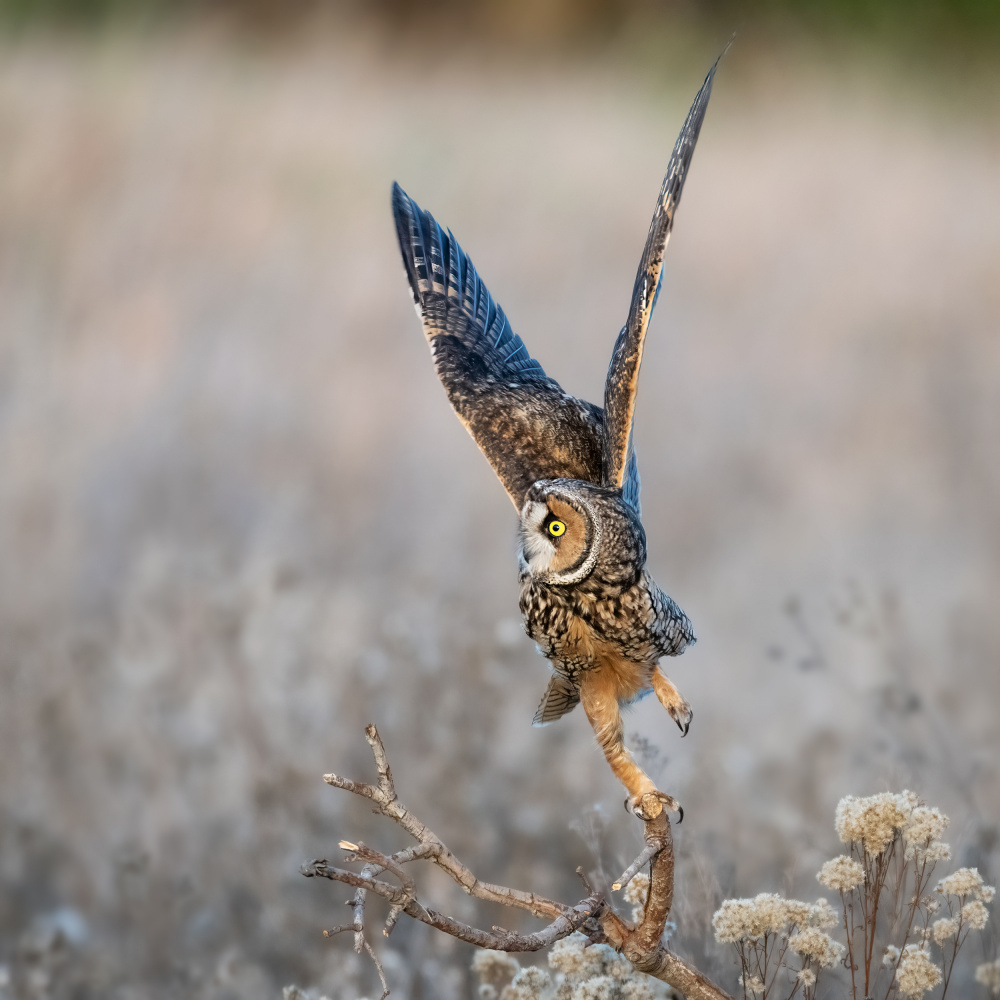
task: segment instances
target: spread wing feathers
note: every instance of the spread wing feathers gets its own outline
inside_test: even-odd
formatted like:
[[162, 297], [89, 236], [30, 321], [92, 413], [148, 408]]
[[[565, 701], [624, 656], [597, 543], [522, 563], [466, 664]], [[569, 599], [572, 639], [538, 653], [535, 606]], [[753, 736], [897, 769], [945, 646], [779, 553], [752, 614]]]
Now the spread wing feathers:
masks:
[[630, 444], [629, 449], [629, 457], [625, 475], [621, 490], [623, 501], [634, 511], [637, 516], [641, 517], [640, 495], [641, 481], [638, 469], [636, 455]]
[[439, 376], [456, 413], [495, 470], [516, 508], [520, 511], [526, 489], [540, 479], [571, 478], [600, 484], [602, 471], [601, 408], [567, 395], [530, 355], [452, 234], [444, 230], [394, 183], [392, 201], [397, 234], [410, 287]]
[[554, 672], [534, 716], [532, 725], [537, 726], [543, 726], [558, 719], [573, 709], [580, 701], [579, 690], [571, 681], [561, 674]]
[[529, 380], [545, 379], [545, 374], [540, 364], [530, 357], [521, 340], [512, 330], [504, 312], [491, 296], [469, 259], [450, 232], [446, 234], [429, 213], [422, 211], [397, 184], [393, 185], [393, 208], [399, 242], [413, 297], [429, 339], [438, 334], [454, 336], [476, 353], [488, 371], [495, 375], [516, 375]]
[[636, 277], [627, 322], [617, 338], [608, 372], [605, 390], [603, 449], [603, 481], [607, 486], [622, 487], [631, 454], [631, 434], [639, 370], [647, 327], [658, 296], [664, 254], [676, 211], [710, 96], [718, 59], [709, 72], [691, 107], [676, 142], [661, 189]]

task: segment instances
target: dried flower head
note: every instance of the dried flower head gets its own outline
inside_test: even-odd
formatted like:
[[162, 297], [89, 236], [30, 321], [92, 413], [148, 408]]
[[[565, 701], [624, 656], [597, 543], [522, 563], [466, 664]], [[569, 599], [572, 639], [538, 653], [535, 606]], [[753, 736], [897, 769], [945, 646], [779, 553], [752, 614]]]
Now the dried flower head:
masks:
[[572, 995], [572, 1000], [615, 1000], [615, 981], [609, 976], [596, 976], [583, 981], [574, 988]]
[[644, 914], [650, 882], [649, 876], [641, 872], [632, 878], [624, 890], [623, 896], [626, 901], [634, 904], [632, 910], [632, 918], [635, 923], [640, 922]]
[[840, 922], [840, 917], [830, 904], [825, 898], [819, 898], [816, 903], [809, 907], [808, 920], [809, 926], [824, 929], [832, 928]]
[[479, 1000], [497, 1000], [498, 994], [495, 987], [487, 983], [479, 983], [477, 994]]
[[608, 945], [604, 944], [591, 945], [582, 933], [577, 932], [555, 943], [549, 952], [548, 961], [550, 968], [565, 975], [569, 979], [576, 981], [588, 980], [595, 977], [609, 976], [615, 979], [624, 980], [633, 975], [633, 966]]
[[630, 903], [644, 906], [647, 900], [650, 881], [649, 876], [643, 873], [639, 873], [626, 885], [623, 894], [625, 900]]
[[856, 860], [846, 855], [841, 855], [824, 863], [816, 877], [820, 883], [830, 889], [838, 891], [848, 891], [852, 890], [864, 882], [865, 875], [863, 866]]
[[913, 858], [920, 863], [926, 862], [930, 865], [952, 858], [950, 844], [940, 841], [932, 841], [925, 846], [916, 844], [907, 845], [905, 857]]
[[502, 994], [503, 1000], [541, 1000], [552, 985], [551, 977], [544, 969], [536, 967], [527, 967], [518, 972]]
[[810, 969], [802, 969], [797, 974], [797, 980], [804, 988], [808, 988], [816, 984], [816, 973]]
[[953, 918], [942, 918], [934, 922], [931, 928], [931, 932], [935, 942], [940, 945], [957, 934], [959, 925], [957, 919]]
[[620, 1000], [655, 1000], [655, 994], [648, 984], [639, 978], [632, 978], [621, 983], [619, 987], [619, 994]]
[[489, 985], [501, 991], [520, 971], [520, 965], [516, 958], [507, 953], [501, 951], [484, 949], [475, 954], [472, 963], [472, 968], [482, 984]]
[[757, 994], [764, 992], [764, 984], [759, 976], [754, 975], [746, 979], [742, 975], [739, 980], [740, 984], [750, 993]]
[[809, 925], [810, 917], [817, 908], [801, 901], [785, 899], [774, 893], [760, 893], [756, 897], [725, 900], [713, 916], [713, 924], [716, 940], [722, 943], [734, 943], [741, 940], [757, 940], [769, 933], [786, 934], [792, 926], [803, 927]]
[[835, 826], [837, 833], [843, 843], [860, 842], [868, 855], [874, 856], [883, 852], [906, 825], [912, 812], [920, 802], [909, 790], [896, 794], [886, 792], [863, 798], [848, 796], [841, 800], [836, 809]]
[[983, 887], [983, 879], [976, 868], [961, 868], [952, 874], [940, 880], [937, 885], [936, 891], [943, 894], [961, 897], [968, 895], [980, 896]]
[[995, 897], [996, 891], [996, 887], [992, 886], [986, 886], [984, 885], [980, 891], [979, 897], [984, 903], [988, 904], [992, 902]]
[[788, 946], [791, 950], [804, 957], [813, 959], [822, 967], [828, 968], [834, 965], [844, 952], [844, 946], [834, 940], [826, 933], [815, 927], [808, 927], [789, 937]]
[[996, 961], [982, 964], [977, 967], [975, 975], [976, 981], [986, 987], [994, 995], [1000, 995], [1000, 958]]
[[902, 958], [897, 970], [896, 979], [900, 992], [913, 1000], [919, 1000], [924, 993], [932, 989], [942, 981], [941, 969], [933, 963], [928, 954], [923, 948], [913, 945], [908, 945], [903, 949]]
[[988, 921], [989, 917], [989, 913], [985, 905], [980, 900], [974, 900], [965, 904], [961, 910], [961, 916], [963, 921], [973, 930], [982, 930]]
[[932, 842], [939, 841], [950, 820], [939, 808], [919, 805], [912, 809], [908, 820], [903, 829], [903, 836], [906, 843], [905, 858], [915, 857], [921, 850], [925, 850]]
[[883, 966], [891, 967], [895, 965], [899, 959], [901, 953], [899, 948], [893, 945], [887, 945], [883, 953], [882, 962]]

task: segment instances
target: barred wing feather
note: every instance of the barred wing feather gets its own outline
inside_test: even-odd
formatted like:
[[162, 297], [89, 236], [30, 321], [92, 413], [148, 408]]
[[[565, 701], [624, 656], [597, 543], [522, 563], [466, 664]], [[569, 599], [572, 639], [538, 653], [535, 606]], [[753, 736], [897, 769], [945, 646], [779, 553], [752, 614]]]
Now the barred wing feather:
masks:
[[600, 484], [602, 475], [601, 408], [567, 394], [532, 358], [451, 232], [446, 232], [395, 183], [392, 198], [398, 240], [413, 298], [431, 349], [436, 369], [456, 413], [494, 469], [519, 511], [527, 488], [540, 479], [571, 478]]

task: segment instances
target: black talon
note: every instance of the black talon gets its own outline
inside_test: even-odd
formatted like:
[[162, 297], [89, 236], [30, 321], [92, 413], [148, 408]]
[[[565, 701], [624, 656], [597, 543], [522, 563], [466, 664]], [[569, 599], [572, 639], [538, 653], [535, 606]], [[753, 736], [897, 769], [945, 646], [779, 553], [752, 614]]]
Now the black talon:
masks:
[[693, 720], [693, 711], [689, 709], [688, 713], [688, 717], [685, 724], [678, 728], [681, 728], [682, 738], [688, 735], [691, 723]]

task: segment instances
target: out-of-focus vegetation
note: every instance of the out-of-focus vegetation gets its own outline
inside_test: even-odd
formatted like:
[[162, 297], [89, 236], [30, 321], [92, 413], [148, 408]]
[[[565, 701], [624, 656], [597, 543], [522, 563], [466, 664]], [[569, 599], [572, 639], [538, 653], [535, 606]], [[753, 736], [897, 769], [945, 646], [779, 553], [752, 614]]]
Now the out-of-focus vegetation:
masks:
[[[576, 900], [576, 865], [617, 874], [637, 852], [638, 831], [579, 711], [542, 731], [529, 727], [547, 672], [517, 620], [512, 507], [440, 392], [405, 286], [388, 205], [393, 178], [456, 233], [534, 356], [571, 391], [597, 401], [664, 167], [688, 102], [731, 29], [681, 11], [669, 61], [669, 10], [644, 40], [645, 8], [623, 7], [608, 52], [559, 51], [559, 23], [529, 55], [481, 57], [472, 29], [454, 46], [443, 24], [394, 7], [376, 21], [359, 8], [269, 46], [200, 10], [176, 30], [173, 9], [149, 7], [148, 31], [11, 30], [0, 43], [0, 994], [26, 1000], [274, 998], [291, 981], [342, 1000], [373, 994], [370, 970], [319, 930], [345, 921], [344, 892], [300, 878], [299, 862], [333, 854], [341, 836], [401, 847], [362, 807], [322, 784], [323, 772], [371, 773], [363, 723], [379, 723], [402, 795], [482, 877]], [[1000, 870], [1000, 628], [995, 605], [1000, 586], [1000, 202], [996, 199], [1000, 128], [995, 107], [933, 104], [883, 65], [813, 59], [815, 47], [758, 47], [742, 37], [722, 68], [678, 217], [644, 361], [636, 429], [651, 572], [691, 615], [701, 641], [669, 668], [696, 715], [686, 740], [655, 702], [638, 705], [626, 724], [653, 777], [686, 806], [679, 838], [675, 947], [731, 986], [739, 972], [712, 939], [710, 916], [723, 897], [772, 890], [813, 899], [817, 867], [837, 846], [829, 812], [844, 794], [913, 787], [952, 815], [955, 864], [977, 866], [991, 885]], [[383, 947], [397, 1000], [469, 996], [469, 952], [406, 922]], [[529, 23], [528, 5], [474, 9], [468, 24], [502, 41], [501, 23]], [[431, 883], [441, 909], [487, 924], [509, 920]]]

